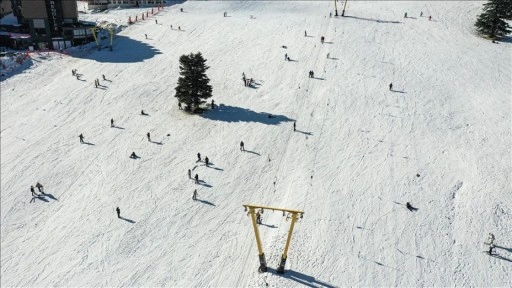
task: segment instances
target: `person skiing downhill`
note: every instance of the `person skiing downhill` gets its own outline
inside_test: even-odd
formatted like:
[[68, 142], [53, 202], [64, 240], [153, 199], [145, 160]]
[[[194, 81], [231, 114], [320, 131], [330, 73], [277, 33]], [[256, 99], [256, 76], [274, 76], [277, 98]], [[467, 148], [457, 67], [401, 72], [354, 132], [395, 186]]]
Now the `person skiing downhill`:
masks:
[[79, 135], [80, 143], [84, 143], [83, 138], [84, 140], [84, 138], [83, 134], [81, 134]]
[[195, 202], [197, 199], [197, 189], [195, 189], [193, 193], [193, 196], [192, 198]]
[[197, 153], [198, 160], [195, 162], [200, 162], [201, 160], [201, 154], [199, 153]]
[[35, 193], [34, 186], [31, 186], [30, 190], [32, 195], [33, 196], [38, 197], [36, 196], [40, 196], [39, 195]]
[[304, 36], [307, 37], [307, 31], [305, 29], [304, 33]]
[[151, 142], [150, 133], [149, 131], [147, 134], [147, 138], [149, 142]]
[[209, 160], [208, 157], [205, 157], [205, 165], [207, 168], [209, 164]]
[[241, 151], [245, 151], [244, 144], [244, 143], [242, 140], [240, 143], [240, 149]]
[[119, 219], [120, 217], [121, 219], [120, 214], [120, 208], [118, 207], [117, 206], [116, 211]]
[[294, 120], [293, 126], [293, 130], [295, 133], [296, 129], [296, 123]]
[[112, 117], [110, 123], [111, 123], [111, 127], [114, 127], [114, 120]]
[[198, 184], [199, 184], [199, 179], [198, 174], [195, 174], [195, 183]]
[[37, 188], [40, 193], [44, 194], [43, 187], [43, 185], [38, 182], [37, 181], [36, 186]]
[[391, 82], [389, 85], [389, 90], [392, 90], [393, 86], [393, 85]]
[[188, 175], [189, 179], [192, 179], [191, 174], [191, 169], [188, 169]]

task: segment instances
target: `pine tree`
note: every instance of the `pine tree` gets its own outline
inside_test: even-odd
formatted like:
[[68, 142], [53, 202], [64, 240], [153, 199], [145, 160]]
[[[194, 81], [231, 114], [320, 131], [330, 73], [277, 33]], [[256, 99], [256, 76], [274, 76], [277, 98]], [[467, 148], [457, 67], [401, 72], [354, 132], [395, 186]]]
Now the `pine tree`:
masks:
[[182, 55], [179, 60], [180, 64], [180, 76], [178, 80], [178, 84], [175, 89], [177, 94], [175, 96], [180, 102], [185, 104], [185, 110], [190, 111], [196, 111], [200, 105], [207, 101], [202, 100], [212, 97], [212, 88], [209, 84], [210, 79], [206, 76], [206, 71], [210, 67], [205, 65], [206, 60], [199, 51], [197, 54]]
[[510, 26], [504, 19], [508, 20], [512, 19], [512, 0], [489, 0], [489, 2], [484, 4], [483, 12], [478, 18], [475, 24], [475, 26], [480, 34], [486, 35], [492, 38], [502, 37], [506, 35], [511, 32]]

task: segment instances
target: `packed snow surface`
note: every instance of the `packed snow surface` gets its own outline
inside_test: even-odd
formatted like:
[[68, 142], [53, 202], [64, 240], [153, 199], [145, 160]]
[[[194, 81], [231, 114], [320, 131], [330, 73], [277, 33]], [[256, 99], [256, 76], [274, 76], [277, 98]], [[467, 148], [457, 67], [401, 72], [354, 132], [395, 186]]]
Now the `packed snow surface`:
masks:
[[[113, 51], [87, 46], [60, 53], [32, 53], [33, 65], [1, 82], [1, 287], [18, 286], [170, 286], [193, 287], [215, 286], [324, 287], [359, 286], [512, 286], [511, 129], [511, 41], [494, 44], [473, 34], [473, 24], [483, 2], [373, 2], [349, 1], [344, 17], [330, 17], [334, 2], [201, 1], [177, 3], [121, 31], [114, 39]], [[207, 60], [216, 108], [201, 115], [190, 115], [178, 109], [175, 93], [181, 55], [200, 51]], [[253, 228], [243, 204], [265, 205], [305, 211], [294, 230], [284, 275], [275, 274], [291, 223], [281, 213], [265, 209], [259, 229], [269, 270], [258, 274], [258, 253]], [[91, 21], [110, 21], [120, 25], [149, 8], [111, 10], [98, 16], [82, 15]], [[29, 187], [39, 181], [48, 195], [32, 199]], [[485, 254], [487, 233], [495, 234], [495, 256]], [[197, 161], [197, 153], [210, 158], [211, 168]], [[253, 87], [243, 86], [242, 73], [255, 80]], [[188, 178], [187, 170], [199, 175], [200, 185]], [[406, 201], [419, 210], [412, 212], [405, 208]], [[79, 80], [70, 73], [73, 68], [82, 74]], [[198, 190], [198, 201], [191, 200], [194, 188]], [[84, 134], [86, 144], [79, 144], [78, 134]], [[121, 207], [121, 220], [116, 216], [115, 207]], [[240, 140], [245, 142], [245, 152], [239, 151]], [[141, 159], [128, 158], [133, 150]], [[102, 86], [94, 88], [95, 78]], [[145, 138], [150, 131], [152, 143]], [[110, 127], [112, 117], [117, 127]], [[311, 69], [315, 78], [307, 77]]]

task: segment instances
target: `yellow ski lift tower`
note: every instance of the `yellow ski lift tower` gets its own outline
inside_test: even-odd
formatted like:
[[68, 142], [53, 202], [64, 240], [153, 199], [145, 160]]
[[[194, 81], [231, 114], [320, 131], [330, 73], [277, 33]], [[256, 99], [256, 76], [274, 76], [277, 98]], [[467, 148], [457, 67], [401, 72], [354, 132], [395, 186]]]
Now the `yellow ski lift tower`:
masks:
[[108, 25], [105, 27], [98, 27], [90, 28], [94, 37], [95, 41], [97, 45], [98, 51], [102, 50], [101, 49], [101, 45], [99, 44], [97, 35], [99, 31], [103, 30], [107, 30], [109, 32], [110, 36], [110, 51], [114, 50], [113, 49], [113, 37], [115, 33], [115, 29], [112, 25]]
[[334, 0], [335, 10], [335, 16], [338, 16], [337, 3], [335, 3], [339, 0]]
[[[290, 244], [295, 222], [300, 218], [303, 218], [304, 211], [293, 210], [273, 207], [253, 205], [244, 204], [245, 211], [249, 210], [248, 214], [251, 218], [255, 234], [259, 255], [260, 266], [258, 270], [260, 272], [267, 272], [267, 266], [265, 256], [263, 252], [256, 216], [257, 213], [263, 214], [264, 209], [275, 211], [282, 211], [284, 216], [286, 215], [285, 212], [289, 212], [288, 213], [286, 220], [291, 219], [291, 223], [283, 255], [279, 264], [277, 271], [278, 274], [283, 274], [287, 258], [288, 249]], [[256, 213], [255, 211], [258, 209], [261, 209]]]

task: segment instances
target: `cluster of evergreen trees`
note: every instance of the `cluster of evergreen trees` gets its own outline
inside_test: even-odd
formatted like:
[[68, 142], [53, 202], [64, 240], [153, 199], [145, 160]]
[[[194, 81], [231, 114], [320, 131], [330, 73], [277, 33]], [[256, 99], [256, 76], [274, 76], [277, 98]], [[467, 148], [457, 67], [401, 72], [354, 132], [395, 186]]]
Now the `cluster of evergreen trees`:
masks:
[[488, 3], [484, 4], [483, 12], [478, 18], [475, 24], [477, 30], [480, 34], [485, 35], [491, 38], [500, 38], [506, 35], [511, 32], [509, 24], [504, 20], [512, 20], [512, 0], [490, 0]]

